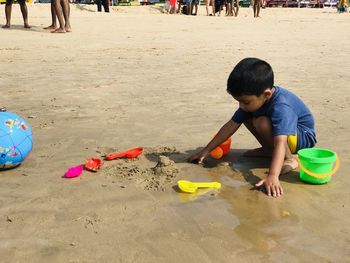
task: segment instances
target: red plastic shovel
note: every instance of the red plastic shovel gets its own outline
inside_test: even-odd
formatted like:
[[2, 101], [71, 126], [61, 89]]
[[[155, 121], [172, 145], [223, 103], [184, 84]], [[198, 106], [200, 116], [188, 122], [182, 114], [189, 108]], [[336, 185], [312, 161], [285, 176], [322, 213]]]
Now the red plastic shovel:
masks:
[[105, 159], [107, 160], [111, 160], [119, 158], [135, 158], [139, 156], [139, 155], [143, 153], [143, 148], [139, 147], [140, 148], [136, 148], [128, 150], [123, 152], [113, 153], [106, 155]]

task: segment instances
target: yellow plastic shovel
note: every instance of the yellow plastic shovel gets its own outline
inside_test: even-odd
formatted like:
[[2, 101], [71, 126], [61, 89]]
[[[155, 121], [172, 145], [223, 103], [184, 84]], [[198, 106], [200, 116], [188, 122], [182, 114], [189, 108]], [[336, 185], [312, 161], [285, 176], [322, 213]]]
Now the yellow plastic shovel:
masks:
[[184, 192], [190, 193], [194, 193], [198, 188], [213, 188], [217, 189], [221, 188], [221, 183], [217, 182], [193, 182], [185, 180], [179, 180], [178, 183], [178, 187]]

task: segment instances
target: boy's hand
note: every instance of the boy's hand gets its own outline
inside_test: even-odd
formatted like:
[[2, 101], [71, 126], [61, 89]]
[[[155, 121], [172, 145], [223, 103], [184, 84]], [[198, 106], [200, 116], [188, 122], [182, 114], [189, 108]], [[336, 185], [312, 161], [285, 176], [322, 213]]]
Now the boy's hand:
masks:
[[265, 188], [268, 196], [278, 197], [282, 195], [283, 194], [283, 190], [278, 178], [279, 177], [271, 176], [267, 176], [266, 178], [259, 181], [255, 186], [260, 187], [258, 186], [264, 185]]
[[205, 149], [201, 150], [200, 152], [196, 153], [188, 158], [187, 161], [193, 163], [201, 164], [201, 165], [203, 164], [203, 160], [208, 156], [209, 152]]

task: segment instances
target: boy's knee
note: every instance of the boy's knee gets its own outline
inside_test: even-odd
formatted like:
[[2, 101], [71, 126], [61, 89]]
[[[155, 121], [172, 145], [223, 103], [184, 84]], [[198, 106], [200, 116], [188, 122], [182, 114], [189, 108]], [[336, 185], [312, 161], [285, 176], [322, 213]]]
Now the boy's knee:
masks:
[[25, 0], [17, 0], [18, 3], [22, 6], [26, 4]]
[[271, 130], [271, 121], [268, 117], [264, 116], [260, 116], [262, 117], [254, 118], [253, 119], [253, 125], [257, 131], [262, 131]]
[[11, 5], [13, 4], [13, 0], [6, 0], [6, 6]]

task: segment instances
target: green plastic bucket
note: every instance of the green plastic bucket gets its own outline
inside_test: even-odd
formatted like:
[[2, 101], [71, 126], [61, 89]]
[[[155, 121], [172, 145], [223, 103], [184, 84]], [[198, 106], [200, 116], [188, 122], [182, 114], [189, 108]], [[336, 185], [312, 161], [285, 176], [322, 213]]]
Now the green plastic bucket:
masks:
[[319, 148], [307, 148], [298, 151], [298, 158], [300, 169], [300, 174], [299, 176], [302, 181], [313, 184], [322, 184], [326, 183], [330, 181], [333, 174], [335, 174], [339, 167], [339, 160], [336, 153], [330, 150]]

